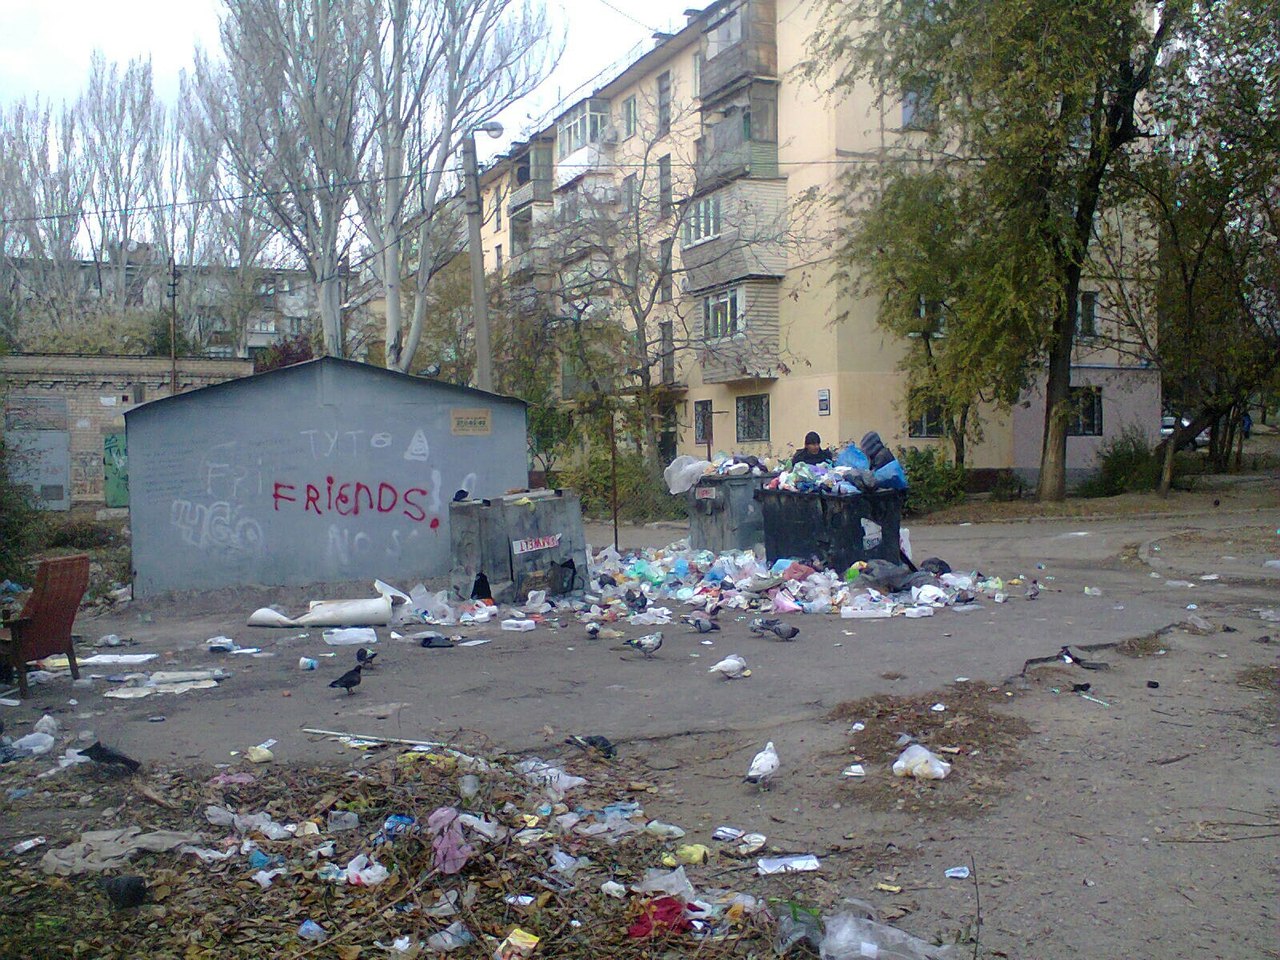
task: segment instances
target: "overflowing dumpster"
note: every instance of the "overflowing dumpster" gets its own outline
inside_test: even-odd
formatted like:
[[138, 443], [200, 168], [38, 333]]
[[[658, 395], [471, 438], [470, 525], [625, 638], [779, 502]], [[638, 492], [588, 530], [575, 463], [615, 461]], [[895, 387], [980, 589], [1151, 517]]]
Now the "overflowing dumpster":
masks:
[[818, 559], [829, 569], [844, 571], [855, 561], [876, 558], [899, 562], [901, 514], [906, 491], [886, 489], [850, 496], [829, 495], [824, 493], [761, 489], [755, 495], [761, 507], [765, 550], [770, 561], [785, 558]]
[[692, 549], [719, 553], [729, 550], [746, 550], [765, 542], [762, 508], [755, 495], [775, 474], [732, 476], [710, 474], [703, 477], [688, 491], [690, 543]]

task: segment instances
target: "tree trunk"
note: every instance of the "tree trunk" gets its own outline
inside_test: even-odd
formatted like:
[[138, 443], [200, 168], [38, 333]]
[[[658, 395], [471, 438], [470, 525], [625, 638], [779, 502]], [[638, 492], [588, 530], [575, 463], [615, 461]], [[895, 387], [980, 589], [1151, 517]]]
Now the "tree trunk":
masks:
[[324, 354], [331, 356], [345, 357], [341, 312], [340, 279], [335, 265], [326, 267], [320, 280], [318, 294]]
[[[1072, 338], [1059, 330], [1049, 354], [1046, 390], [1044, 434], [1037, 497], [1043, 501], [1059, 501], [1066, 498], [1066, 444], [1068, 424], [1070, 417], [1070, 367]], [[1074, 315], [1074, 310], [1067, 310], [1068, 314]]]
[[1162, 498], [1167, 498], [1171, 490], [1177, 448], [1174, 442], [1177, 434], [1177, 427], [1175, 427], [1175, 433], [1167, 439], [1163, 445], [1163, 452], [1161, 473], [1157, 491]]

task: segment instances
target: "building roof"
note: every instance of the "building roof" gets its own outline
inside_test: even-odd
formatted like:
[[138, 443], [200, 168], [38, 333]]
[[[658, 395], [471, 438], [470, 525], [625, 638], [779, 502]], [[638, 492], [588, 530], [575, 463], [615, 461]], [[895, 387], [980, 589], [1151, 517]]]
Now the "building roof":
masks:
[[408, 389], [451, 392], [475, 402], [517, 404], [528, 406], [523, 400], [473, 388], [415, 376], [357, 361], [330, 356], [325, 356], [252, 376], [234, 379], [144, 403], [126, 412], [126, 420], [142, 412], [177, 404], [193, 402], [208, 398], [213, 394], [234, 391], [271, 379], [285, 380], [303, 373], [311, 373], [321, 369], [330, 368], [355, 376], [371, 378], [385, 378], [386, 382]]

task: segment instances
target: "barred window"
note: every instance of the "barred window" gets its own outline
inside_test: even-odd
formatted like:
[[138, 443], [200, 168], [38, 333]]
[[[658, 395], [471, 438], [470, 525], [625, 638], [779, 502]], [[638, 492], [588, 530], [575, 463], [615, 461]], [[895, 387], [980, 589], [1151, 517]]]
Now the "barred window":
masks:
[[769, 441], [769, 398], [767, 394], [740, 396], [736, 400], [737, 442]]

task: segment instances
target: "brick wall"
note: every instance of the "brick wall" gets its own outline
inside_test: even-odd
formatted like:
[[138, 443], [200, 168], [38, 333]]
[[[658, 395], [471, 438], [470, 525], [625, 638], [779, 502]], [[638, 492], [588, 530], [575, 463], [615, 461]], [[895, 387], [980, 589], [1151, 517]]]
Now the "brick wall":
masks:
[[[70, 445], [72, 502], [89, 504], [103, 502], [103, 437], [108, 434], [124, 432], [124, 412], [139, 404], [171, 395], [171, 361], [164, 357], [93, 356], [20, 354], [0, 357], [0, 385], [6, 410], [23, 398], [66, 400]], [[178, 358], [178, 385], [181, 392], [253, 374], [253, 361], [236, 359]]]

